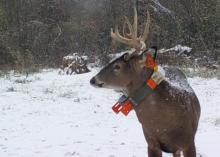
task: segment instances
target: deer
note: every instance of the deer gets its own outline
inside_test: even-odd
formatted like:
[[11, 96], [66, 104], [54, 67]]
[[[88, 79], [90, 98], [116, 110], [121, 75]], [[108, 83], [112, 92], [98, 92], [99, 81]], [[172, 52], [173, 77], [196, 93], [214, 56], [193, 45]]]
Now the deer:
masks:
[[[147, 20], [144, 26], [144, 30], [142, 35], [138, 37], [138, 21], [136, 8], [134, 8], [134, 20], [133, 25], [126, 16], [123, 28], [123, 35], [120, 34], [117, 24], [115, 30], [111, 29], [111, 36], [113, 40], [127, 45], [134, 49], [130, 52], [127, 52], [118, 57], [105, 66], [95, 76], [90, 79], [90, 84], [97, 88], [106, 88], [121, 91], [125, 96], [126, 101], [119, 99], [119, 103], [113, 106], [113, 110], [117, 113], [121, 111], [126, 115], [133, 109], [142, 127], [144, 136], [147, 143], [148, 157], [162, 157], [162, 152], [172, 153], [173, 157], [180, 157], [182, 152], [185, 157], [196, 157], [195, 136], [198, 126], [201, 111], [199, 101], [194, 91], [189, 84], [185, 75], [182, 71], [175, 67], [160, 67], [159, 71], [156, 63], [156, 57], [154, 56], [156, 48], [146, 49], [146, 45], [145, 43], [148, 37], [150, 25], [150, 15], [147, 11]], [[155, 64], [146, 64], [148, 60]], [[139, 101], [132, 103], [135, 98]], [[127, 33], [125, 28], [127, 25]], [[122, 102], [128, 102], [123, 104]]]

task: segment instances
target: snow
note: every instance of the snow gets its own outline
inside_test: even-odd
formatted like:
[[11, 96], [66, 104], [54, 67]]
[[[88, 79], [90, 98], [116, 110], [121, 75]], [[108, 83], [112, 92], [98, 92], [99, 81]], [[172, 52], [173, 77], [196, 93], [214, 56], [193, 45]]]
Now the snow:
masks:
[[[185, 90], [186, 91], [190, 93], [194, 92], [193, 91], [192, 88], [190, 88], [188, 84], [184, 83], [182, 79], [181, 78], [174, 80], [172, 80], [167, 77], [165, 77], [166, 81], [174, 88], [179, 90], [182, 94], [185, 94]], [[174, 97], [176, 96], [172, 94]]]
[[85, 56], [79, 56], [79, 54], [77, 53], [73, 53], [68, 55], [63, 57], [63, 59], [77, 61], [81, 63], [83, 58], [83, 60], [88, 60], [88, 56], [83, 55]]
[[175, 52], [179, 55], [183, 54], [184, 53], [189, 54], [192, 50], [193, 49], [187, 46], [177, 45], [173, 47], [168, 49], [163, 49], [159, 50], [159, 53], [163, 53], [170, 52], [174, 51]]
[[111, 59], [110, 62], [112, 62], [117, 59], [123, 55], [127, 53], [131, 55], [131, 54], [135, 52], [135, 50], [133, 47], [132, 49], [125, 51], [124, 51], [117, 53], [110, 54], [108, 55]]
[[[147, 146], [139, 123], [133, 111], [126, 117], [120, 114], [118, 115], [112, 112], [111, 108], [118, 99], [120, 95], [111, 90], [94, 88], [89, 85], [89, 79], [99, 71], [93, 68], [92, 72], [79, 75], [58, 75], [58, 70], [46, 70], [28, 77], [10, 74], [10, 75], [0, 78], [0, 157], [67, 157], [71, 156], [88, 157], [142, 157], [147, 155]], [[198, 156], [207, 157], [218, 157], [220, 136], [220, 97], [220, 80], [214, 79], [190, 78], [189, 81], [199, 98], [202, 109], [202, 113], [198, 131], [196, 137], [196, 144], [198, 151]], [[171, 157], [168, 153], [164, 157]]]
[[[175, 46], [171, 48], [167, 49], [163, 48], [163, 49], [158, 50], [158, 53], [166, 53], [173, 52], [177, 54], [178, 55], [189, 55], [191, 53], [192, 49], [192, 48], [178, 44], [178, 45]], [[118, 52], [113, 54], [109, 54], [109, 56], [111, 59], [110, 63], [111, 62], [115, 60], [125, 54], [127, 54], [125, 53], [131, 54], [135, 52], [135, 49], [133, 48], [131, 49], [126, 51]]]

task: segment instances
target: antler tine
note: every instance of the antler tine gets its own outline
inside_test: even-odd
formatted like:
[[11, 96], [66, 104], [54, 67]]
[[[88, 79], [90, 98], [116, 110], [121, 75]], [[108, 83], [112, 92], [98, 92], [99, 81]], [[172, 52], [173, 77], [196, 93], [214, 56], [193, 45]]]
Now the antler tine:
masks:
[[125, 33], [126, 29], [126, 22], [124, 20], [123, 27], [123, 36], [126, 36], [126, 31]]
[[133, 30], [134, 36], [133, 34], [135, 40], [136, 38], [137, 40], [137, 25], [138, 23], [137, 10], [135, 6], [134, 11], [134, 17]]
[[147, 10], [147, 22], [146, 22], [143, 34], [141, 38], [141, 41], [145, 42], [147, 38], [149, 33], [150, 21], [150, 14]]
[[123, 32], [122, 32], [124, 37], [128, 37], [130, 39], [132, 37], [131, 33], [132, 35], [131, 30], [128, 26], [129, 32], [125, 32], [127, 31], [126, 25], [128, 25], [126, 21], [124, 21], [123, 24]]
[[134, 31], [132, 25], [126, 16], [124, 16], [125, 20], [125, 22], [128, 26], [130, 32], [133, 39], [135, 38], [134, 33]]
[[117, 24], [115, 27], [115, 31], [114, 33], [112, 27], [111, 30], [111, 35], [112, 39], [116, 40], [117, 41], [125, 44], [130, 45], [129, 41], [130, 43], [130, 39], [128, 39], [120, 35]]

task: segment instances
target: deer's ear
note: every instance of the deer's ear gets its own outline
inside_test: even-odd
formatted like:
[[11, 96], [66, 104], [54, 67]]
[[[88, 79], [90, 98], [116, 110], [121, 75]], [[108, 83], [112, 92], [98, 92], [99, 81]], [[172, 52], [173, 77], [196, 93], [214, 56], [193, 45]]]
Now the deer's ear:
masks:
[[139, 64], [141, 68], [142, 68], [146, 67], [147, 53], [148, 52], [144, 52], [140, 54], [139, 57]]
[[128, 61], [130, 59], [130, 55], [131, 54], [127, 53], [123, 55], [123, 59], [126, 61]]
[[156, 60], [157, 56], [157, 48], [158, 47], [154, 46], [150, 48], [150, 52], [153, 57], [154, 60]]
[[140, 58], [139, 62], [141, 67], [147, 67], [148, 63], [146, 63], [150, 61], [151, 62], [155, 62], [157, 55], [157, 48], [155, 47], [153, 47], [149, 49], [144, 51], [140, 54]]
[[141, 54], [143, 59], [145, 59], [148, 54], [150, 54], [153, 58], [155, 61], [157, 57], [157, 48], [158, 47], [154, 46], [149, 49], [142, 52], [142, 54]]

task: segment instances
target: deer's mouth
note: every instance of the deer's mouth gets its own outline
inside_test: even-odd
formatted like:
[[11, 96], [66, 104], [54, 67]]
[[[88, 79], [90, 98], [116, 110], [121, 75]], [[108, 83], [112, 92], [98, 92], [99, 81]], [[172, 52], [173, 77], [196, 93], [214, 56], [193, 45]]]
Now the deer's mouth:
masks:
[[94, 77], [90, 80], [90, 84], [95, 87], [99, 87], [99, 88], [103, 87], [104, 83], [97, 80], [96, 77]]
[[100, 83], [96, 85], [101, 88], [102, 86], [103, 88], [104, 83]]

